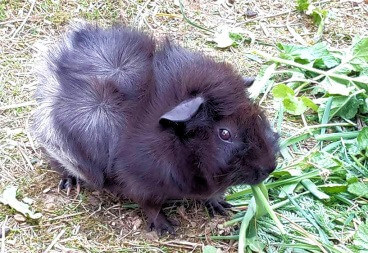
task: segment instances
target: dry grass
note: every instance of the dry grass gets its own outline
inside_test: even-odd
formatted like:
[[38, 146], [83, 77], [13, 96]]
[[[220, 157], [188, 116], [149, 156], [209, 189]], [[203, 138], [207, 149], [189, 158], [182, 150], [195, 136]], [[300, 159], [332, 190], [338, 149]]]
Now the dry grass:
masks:
[[[202, 51], [218, 59], [230, 62], [244, 75], [255, 75], [260, 68], [260, 64], [245, 57], [245, 53], [254, 47], [271, 53], [276, 49], [258, 44], [243, 44], [225, 50], [215, 49], [214, 44], [207, 41], [212, 35], [185, 23], [176, 1], [129, 1], [51, 0], [39, 1], [1, 0], [0, 5], [0, 183], [0, 190], [7, 185], [14, 184], [19, 186], [19, 197], [26, 196], [35, 200], [33, 206], [35, 210], [42, 212], [43, 216], [40, 221], [17, 222], [14, 218], [14, 211], [0, 204], [0, 222], [6, 220], [6, 224], [11, 230], [5, 241], [5, 247], [8, 252], [41, 252], [48, 249], [52, 252], [189, 252], [201, 251], [202, 245], [211, 244], [220, 248], [225, 252], [235, 251], [236, 247], [230, 243], [209, 241], [208, 236], [212, 234], [231, 234], [218, 227], [225, 219], [218, 217], [210, 221], [202, 208], [194, 203], [181, 202], [176, 205], [169, 205], [166, 211], [180, 220], [182, 224], [175, 239], [169, 237], [159, 240], [151, 233], [146, 233], [141, 211], [133, 205], [130, 209], [126, 202], [121, 203], [105, 193], [91, 192], [85, 189], [76, 199], [57, 193], [58, 175], [50, 170], [47, 163], [42, 157], [40, 151], [27, 133], [27, 122], [34, 105], [32, 95], [35, 89], [36, 81], [32, 72], [33, 56], [43, 41], [57, 38], [65, 29], [70, 20], [77, 18], [92, 20], [104, 25], [120, 22], [148, 31], [159, 37], [167, 36], [186, 47]], [[308, 17], [295, 11], [294, 1], [289, 0], [271, 1], [241, 1], [219, 0], [217, 1], [183, 1], [185, 12], [189, 19], [204, 27], [215, 30], [221, 25], [238, 26], [247, 30], [250, 36], [267, 43], [284, 42], [310, 42], [317, 29]], [[354, 1], [342, 0], [340, 1], [322, 1], [323, 8], [329, 10], [332, 15], [325, 27], [324, 38], [332, 46], [338, 48], [350, 42], [355, 34], [368, 34], [368, 5], [358, 0]], [[251, 18], [244, 17], [248, 9], [257, 12], [258, 16]], [[272, 101], [267, 101], [265, 108], [272, 114], [273, 108]], [[290, 124], [290, 129], [295, 130], [294, 124]]]

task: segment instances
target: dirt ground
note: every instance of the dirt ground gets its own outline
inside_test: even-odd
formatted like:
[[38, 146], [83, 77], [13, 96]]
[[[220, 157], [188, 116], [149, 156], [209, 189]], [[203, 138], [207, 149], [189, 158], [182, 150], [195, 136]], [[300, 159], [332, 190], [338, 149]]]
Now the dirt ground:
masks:
[[[18, 185], [18, 198], [28, 197], [34, 200], [32, 207], [43, 215], [39, 220], [24, 220], [8, 207], [0, 204], [0, 223], [11, 230], [5, 239], [1, 239], [2, 249], [8, 252], [101, 252], [201, 252], [204, 245], [213, 245], [225, 252], [236, 252], [236, 241], [213, 241], [208, 237], [212, 235], [231, 235], [231, 230], [223, 228], [222, 224], [227, 218], [218, 216], [211, 220], [202, 206], [190, 201], [180, 201], [168, 205], [165, 209], [169, 216], [178, 219], [182, 225], [177, 230], [177, 236], [168, 236], [158, 239], [155, 233], [147, 233], [141, 210], [133, 203], [118, 200], [106, 193], [94, 192], [84, 188], [78, 198], [73, 191], [70, 197], [57, 192], [58, 174], [52, 171], [28, 132], [28, 121], [35, 104], [32, 96], [37, 84], [33, 71], [34, 57], [40, 47], [47, 41], [56, 40], [67, 28], [68, 23], [74, 19], [84, 19], [104, 25], [120, 22], [146, 31], [159, 38], [167, 37], [188, 48], [201, 51], [221, 61], [226, 61], [232, 64], [244, 75], [256, 75], [262, 64], [246, 56], [253, 48], [272, 53], [276, 52], [275, 47], [264, 45], [279, 42], [306, 44], [312, 42], [317, 28], [308, 16], [295, 10], [295, 2], [290, 0], [267, 1], [243, 0], [220, 0], [216, 1], [182, 0], [184, 13], [189, 20], [205, 28], [215, 31], [225, 25], [232, 28], [237, 27], [243, 29], [244, 37], [252, 39], [251, 43], [245, 42], [233, 47], [222, 49], [217, 48], [211, 40], [213, 34], [190, 24], [184, 19], [178, 1], [130, 1], [116, 0], [100, 1], [78, 0], [51, 0], [39, 1], [1, 0], [0, 5], [0, 180], [0, 192], [8, 185]], [[333, 47], [338, 48], [350, 43], [355, 34], [368, 35], [368, 5], [362, 1], [336, 0], [314, 2], [330, 12], [323, 34], [323, 39]], [[272, 103], [266, 103], [265, 109], [272, 115]]]

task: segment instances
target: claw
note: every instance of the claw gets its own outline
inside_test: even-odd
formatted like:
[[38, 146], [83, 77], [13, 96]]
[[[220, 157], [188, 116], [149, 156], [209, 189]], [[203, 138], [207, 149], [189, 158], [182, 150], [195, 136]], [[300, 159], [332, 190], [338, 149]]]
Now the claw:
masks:
[[163, 217], [158, 217], [154, 220], [153, 221], [149, 221], [149, 230], [151, 231], [155, 230], [159, 236], [162, 236], [167, 233], [173, 235], [177, 234], [175, 232], [174, 226], [178, 226], [178, 222], [176, 221], [166, 219], [166, 217], [162, 216]]
[[66, 191], [66, 195], [69, 196], [71, 191], [75, 185], [76, 189], [76, 197], [79, 195], [80, 191], [80, 181], [76, 178], [73, 176], [64, 174], [62, 178], [59, 183], [58, 188], [58, 193], [65, 189]]
[[76, 187], [76, 197], [79, 196], [81, 188], [80, 182], [77, 178]]
[[213, 198], [214, 199], [210, 199], [205, 202], [205, 207], [207, 208], [209, 216], [212, 218], [214, 217], [215, 213], [217, 213], [224, 216], [227, 216], [227, 212], [225, 208], [229, 208], [233, 206], [232, 205], [221, 199]]
[[220, 203], [218, 204], [220, 204], [225, 208], [230, 208], [235, 207], [233, 205], [223, 200], [218, 202]]

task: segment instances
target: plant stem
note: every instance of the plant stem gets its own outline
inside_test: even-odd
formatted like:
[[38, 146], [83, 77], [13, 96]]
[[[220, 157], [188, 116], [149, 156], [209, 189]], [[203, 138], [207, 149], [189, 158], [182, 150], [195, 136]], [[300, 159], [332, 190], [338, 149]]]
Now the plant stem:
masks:
[[350, 132], [334, 133], [329, 134], [325, 134], [315, 135], [315, 139], [319, 141], [324, 141], [322, 140], [330, 141], [334, 141], [342, 139], [340, 138], [347, 139], [352, 139], [357, 137], [359, 133], [359, 131], [354, 131]]
[[[213, 240], [237, 240], [239, 239], [239, 235], [231, 235], [229, 236], [211, 236], [210, 238]], [[206, 239], [205, 237], [202, 238], [202, 236], [200, 239]]]
[[309, 138], [318, 132], [314, 131], [313, 130], [312, 135], [309, 133], [303, 133], [311, 129], [315, 129], [327, 127], [340, 126], [352, 126], [352, 124], [350, 123], [327, 123], [329, 124], [324, 124], [314, 125], [306, 127], [304, 127], [296, 134], [288, 138], [281, 141], [280, 143], [280, 147], [281, 149], [285, 148], [290, 145], [298, 142], [305, 139]]

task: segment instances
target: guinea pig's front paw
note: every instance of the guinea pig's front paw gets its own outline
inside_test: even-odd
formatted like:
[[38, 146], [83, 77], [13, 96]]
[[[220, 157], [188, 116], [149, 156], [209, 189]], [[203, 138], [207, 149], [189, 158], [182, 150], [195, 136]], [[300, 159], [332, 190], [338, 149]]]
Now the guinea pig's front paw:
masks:
[[155, 230], [159, 236], [161, 236], [165, 234], [167, 232], [172, 235], [175, 235], [175, 231], [174, 226], [178, 226], [180, 224], [175, 220], [167, 219], [163, 213], [159, 213], [156, 217], [149, 217], [148, 220], [148, 230], [153, 231], [151, 230]]
[[58, 192], [65, 189], [67, 194], [67, 196], [69, 196], [71, 191], [75, 186], [76, 188], [76, 196], [78, 196], [80, 192], [80, 183], [79, 179], [71, 175], [66, 172], [64, 172], [59, 183], [58, 188]]
[[215, 213], [225, 216], [227, 215], [227, 210], [226, 212], [225, 208], [229, 208], [233, 206], [221, 198], [217, 197], [215, 197], [215, 198], [211, 198], [207, 200], [204, 204], [208, 211], [209, 216], [212, 218], [213, 218]]

